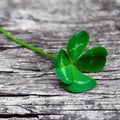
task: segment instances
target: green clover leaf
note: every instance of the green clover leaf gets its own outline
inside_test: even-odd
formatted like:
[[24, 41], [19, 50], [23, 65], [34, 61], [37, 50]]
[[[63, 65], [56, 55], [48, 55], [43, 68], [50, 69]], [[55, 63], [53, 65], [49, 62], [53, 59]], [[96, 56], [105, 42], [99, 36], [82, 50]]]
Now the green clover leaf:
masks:
[[97, 72], [101, 70], [102, 70], [106, 63], [107, 52], [106, 48], [105, 48], [101, 46], [96, 46], [90, 49], [83, 53], [83, 51], [86, 47], [88, 43], [89, 39], [89, 36], [87, 32], [83, 31], [78, 32], [74, 34], [70, 37], [66, 48], [67, 48], [67, 51], [66, 51], [62, 49], [59, 50], [56, 56], [50, 54], [42, 50], [23, 41], [15, 37], [2, 28], [0, 26], [0, 32], [4, 34], [7, 37], [18, 44], [19, 44], [29, 49], [47, 57], [51, 59], [55, 60], [54, 65], [54, 71], [55, 73], [62, 82], [64, 84], [64, 88], [69, 91], [74, 93], [83, 92], [92, 89], [96, 86], [96, 81], [92, 78], [80, 72], [79, 70], [82, 70], [88, 72]]
[[72, 84], [68, 85], [65, 85], [64, 88], [69, 91], [72, 92], [76, 93], [85, 91], [93, 89], [96, 85], [96, 81], [90, 77], [85, 75], [82, 73], [77, 69], [73, 66], [71, 66], [72, 70], [73, 81]]
[[89, 72], [97, 72], [101, 70], [102, 70], [105, 65], [106, 61], [107, 51], [104, 47], [100, 46], [96, 46], [90, 49], [81, 56], [78, 61], [77, 60], [75, 64], [79, 67], [77, 68], [79, 68], [84, 71]]
[[73, 62], [77, 60], [80, 56], [80, 55], [86, 47], [88, 43], [89, 39], [89, 36], [87, 32], [83, 31], [79, 32], [78, 32], [72, 35], [69, 39], [69, 40], [67, 44], [67, 53], [68, 53], [70, 57]]
[[71, 84], [73, 80], [72, 71], [71, 66], [72, 64], [69, 58], [69, 57], [65, 51], [61, 49], [61, 51], [60, 49], [58, 53], [57, 54], [56, 61], [55, 59], [54, 66], [54, 70], [56, 74], [63, 83], [67, 84]]

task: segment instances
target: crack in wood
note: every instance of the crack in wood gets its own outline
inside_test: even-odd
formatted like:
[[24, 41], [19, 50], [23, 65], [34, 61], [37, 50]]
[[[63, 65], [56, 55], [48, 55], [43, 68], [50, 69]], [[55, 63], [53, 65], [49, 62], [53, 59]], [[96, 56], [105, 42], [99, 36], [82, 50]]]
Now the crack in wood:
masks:
[[38, 117], [39, 114], [23, 114], [25, 115], [17, 114], [0, 114], [0, 118], [15, 118], [13, 117], [22, 118], [27, 118]]
[[40, 94], [42, 95], [36, 94], [22, 94], [20, 93], [16, 94], [8, 93], [4, 93], [0, 92], [0, 97], [23, 97], [32, 96], [45, 97], [51, 97], [64, 96], [62, 95], [57, 94], [59, 95], [44, 95]]

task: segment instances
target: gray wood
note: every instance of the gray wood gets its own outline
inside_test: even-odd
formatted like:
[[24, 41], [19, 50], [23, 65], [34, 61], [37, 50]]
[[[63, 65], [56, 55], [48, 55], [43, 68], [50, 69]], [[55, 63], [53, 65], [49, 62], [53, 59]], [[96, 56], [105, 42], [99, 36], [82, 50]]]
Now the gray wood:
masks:
[[96, 79], [98, 84], [96, 88], [92, 90], [82, 93], [76, 94], [70, 93], [64, 90], [61, 83], [54, 73], [52, 67], [53, 61], [46, 58], [38, 54], [18, 45], [5, 37], [4, 35], [0, 34], [0, 120], [120, 120], [120, 51], [120, 0], [51, 0], [0, 0], [0, 25], [17, 37], [21, 39], [46, 51], [55, 55], [59, 48], [64, 48], [70, 35], [75, 32], [81, 30], [85, 30], [89, 32], [91, 36], [91, 39], [88, 47], [91, 47], [95, 45], [100, 45], [104, 46], [108, 49], [109, 55], [107, 59], [107, 64], [102, 72], [96, 73], [85, 73]]

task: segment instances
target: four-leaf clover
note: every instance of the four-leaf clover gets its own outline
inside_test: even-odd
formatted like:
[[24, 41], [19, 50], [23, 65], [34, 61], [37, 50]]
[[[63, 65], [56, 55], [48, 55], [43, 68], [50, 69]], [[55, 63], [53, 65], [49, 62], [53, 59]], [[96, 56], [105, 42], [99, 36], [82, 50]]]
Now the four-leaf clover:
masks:
[[81, 71], [90, 72], [97, 72], [101, 70], [102, 70], [105, 65], [106, 61], [107, 52], [106, 48], [105, 48], [101, 46], [96, 46], [90, 49], [83, 53], [83, 51], [86, 47], [89, 41], [89, 36], [87, 32], [83, 31], [78, 32], [72, 35], [69, 40], [67, 44], [67, 49], [66, 51], [62, 49], [59, 50], [56, 56], [55, 56], [44, 51], [21, 40], [15, 37], [2, 28], [0, 26], [0, 32], [4, 34], [7, 37], [18, 44], [19, 44], [29, 49], [47, 57], [51, 59], [55, 60], [54, 65], [54, 71], [58, 77], [62, 82], [64, 84], [64, 88], [69, 91], [72, 92], [81, 92], [86, 91], [92, 89], [96, 86], [96, 81], [92, 78], [80, 72], [81, 69]]
[[56, 57], [54, 64], [54, 71], [58, 77], [64, 84], [64, 88], [69, 91], [72, 92], [81, 92], [86, 91], [92, 89], [96, 86], [96, 81], [92, 78], [80, 72], [80, 70], [88, 72], [97, 72], [101, 70], [102, 70], [105, 65], [106, 61], [107, 51], [104, 47], [100, 46], [96, 46], [88, 50], [84, 53], [83, 52], [83, 51], [86, 47], [89, 41], [89, 37], [88, 33], [84, 31], [80, 31], [72, 35], [69, 40], [67, 44], [67, 50], [60, 49], [57, 54]]

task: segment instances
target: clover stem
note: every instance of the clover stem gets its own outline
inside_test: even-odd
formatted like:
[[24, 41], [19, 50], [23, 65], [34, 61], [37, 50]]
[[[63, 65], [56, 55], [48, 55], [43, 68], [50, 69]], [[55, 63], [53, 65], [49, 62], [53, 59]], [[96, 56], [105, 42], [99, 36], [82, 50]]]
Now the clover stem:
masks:
[[15, 37], [2, 28], [0, 26], [0, 32], [4, 34], [6, 37], [19, 44], [29, 49], [38, 53], [51, 59], [55, 60], [55, 56], [46, 52], [42, 50], [37, 48], [37, 47], [31, 45]]

